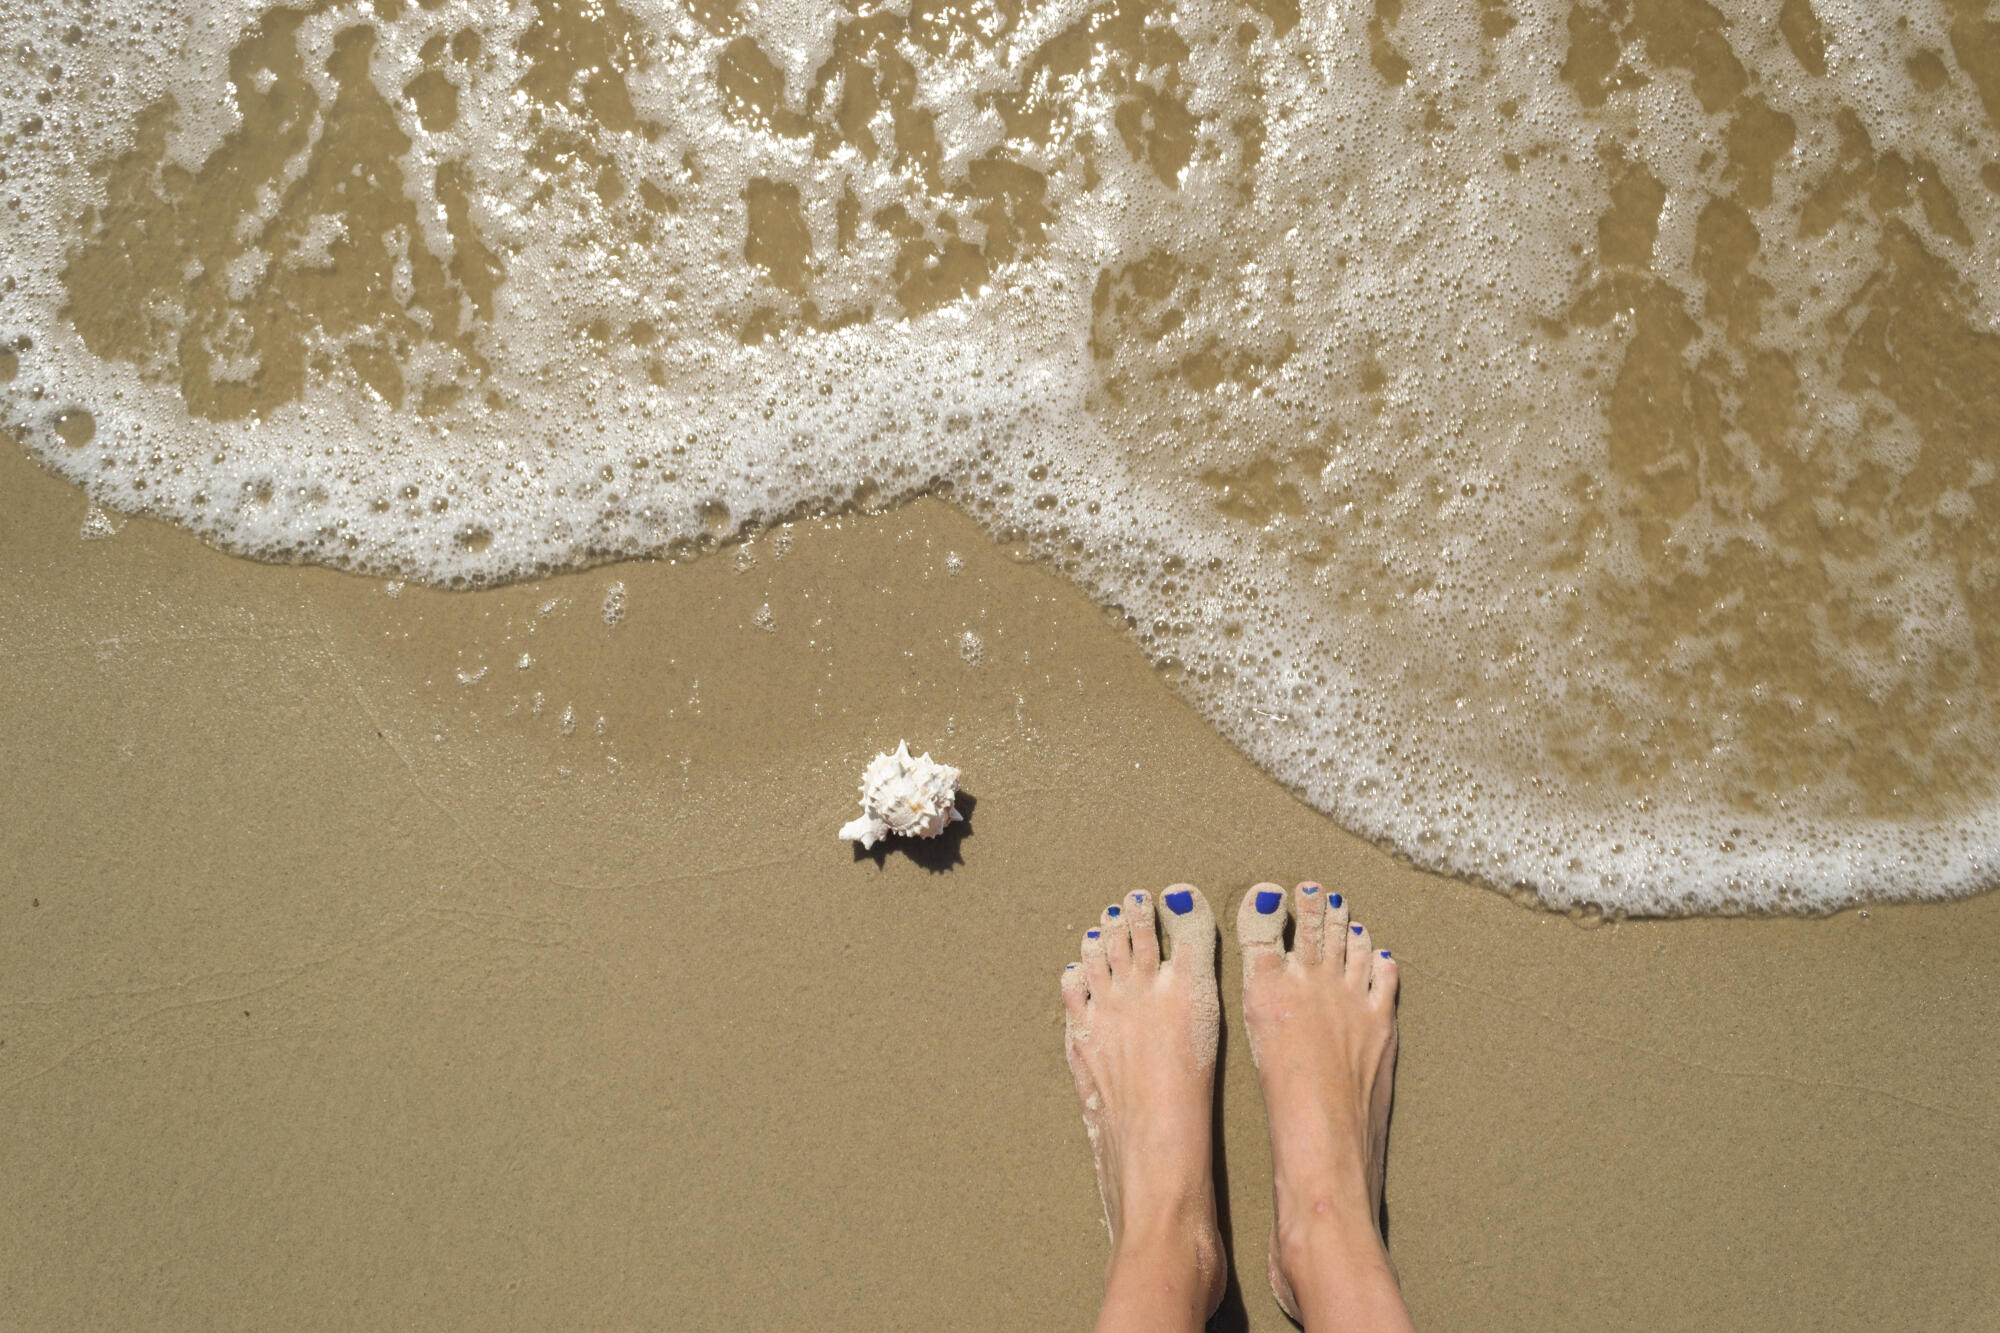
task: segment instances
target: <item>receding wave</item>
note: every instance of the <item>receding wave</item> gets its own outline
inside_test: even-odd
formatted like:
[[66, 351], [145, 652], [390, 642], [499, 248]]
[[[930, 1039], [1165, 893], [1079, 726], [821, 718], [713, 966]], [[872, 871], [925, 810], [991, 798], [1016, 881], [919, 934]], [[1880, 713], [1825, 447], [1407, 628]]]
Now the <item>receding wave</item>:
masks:
[[1990, 886], [2000, 861], [2000, 27], [1978, 2], [1459, 0], [1296, 5], [1295, 0], [915, 0], [852, 8], [795, 0], [342, 3], [33, 5], [3, 0], [16, 73], [0, 97], [9, 268], [0, 302], [7, 423], [29, 449], [111, 507], [159, 514], [240, 552], [469, 586], [624, 556], [693, 551], [798, 513], [940, 492], [1126, 612], [1144, 646], [1231, 740], [1322, 809], [1415, 858], [1564, 906], [1643, 912], [1828, 908], [1863, 898], [1946, 896]]

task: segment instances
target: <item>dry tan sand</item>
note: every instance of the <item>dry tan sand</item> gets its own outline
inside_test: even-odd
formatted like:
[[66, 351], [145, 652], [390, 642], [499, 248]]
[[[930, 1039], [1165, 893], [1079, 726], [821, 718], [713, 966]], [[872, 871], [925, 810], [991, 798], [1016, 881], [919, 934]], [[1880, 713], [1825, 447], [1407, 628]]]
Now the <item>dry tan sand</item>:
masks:
[[[1393, 1245], [1418, 1322], [1433, 1329], [1991, 1329], [2000, 1303], [2000, 896], [1815, 919], [1580, 924], [1419, 872], [1341, 831], [1248, 765], [1169, 691], [1109, 617], [942, 505], [813, 524], [687, 565], [634, 564], [469, 595], [241, 561], [143, 519], [108, 540], [79, 540], [83, 498], [0, 447], [0, 915], [0, 1328], [1064, 1328], [1088, 1323], [1106, 1250], [1082, 1129], [1061, 1055], [1056, 976], [1081, 931], [1118, 891], [1191, 878], [1227, 918], [1250, 882], [1317, 876], [1342, 889], [1405, 967], [1404, 1050], [1388, 1186]], [[963, 767], [977, 805], [955, 858], [859, 857], [834, 839], [866, 756], [902, 737]], [[1260, 1279], [1270, 1205], [1260, 1105], [1238, 1028], [1225, 1031], [1223, 1118], [1237, 1277], [1222, 1326], [1285, 1328]], [[611, 584], [626, 585], [622, 624], [600, 614]], [[1226, 1023], [1240, 1024], [1227, 947]]]

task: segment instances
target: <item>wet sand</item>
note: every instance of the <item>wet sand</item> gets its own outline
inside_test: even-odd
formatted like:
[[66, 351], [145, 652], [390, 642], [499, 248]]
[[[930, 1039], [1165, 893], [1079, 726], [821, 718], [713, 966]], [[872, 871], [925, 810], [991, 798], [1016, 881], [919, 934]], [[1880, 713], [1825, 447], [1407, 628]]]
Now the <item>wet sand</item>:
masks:
[[[1093, 1310], [1106, 1246], [1081, 1126], [1061, 1056], [1056, 974], [1103, 903], [1122, 890], [1193, 879], [1227, 918], [1250, 882], [1318, 877], [1342, 889], [1404, 966], [1403, 1053], [1388, 1186], [1392, 1244], [1419, 1324], [1442, 1329], [1989, 1328], [2000, 1299], [1999, 897], [1799, 919], [1582, 924], [1413, 869], [1341, 830], [1248, 765], [1170, 692], [1111, 617], [941, 504], [804, 525], [689, 564], [630, 564], [462, 595], [236, 559], [145, 519], [104, 540], [79, 540], [86, 501], [7, 446], [0, 449], [0, 921], [0, 1328], [1080, 1328]], [[903, 738], [963, 767], [976, 804], [955, 846], [864, 857], [834, 839], [866, 756]], [[1261, 1281], [1269, 1161], [1226, 948], [1223, 1119], [1236, 1276], [1222, 1327], [1286, 1328]], [[611, 584], [626, 586], [622, 623], [601, 614]]]

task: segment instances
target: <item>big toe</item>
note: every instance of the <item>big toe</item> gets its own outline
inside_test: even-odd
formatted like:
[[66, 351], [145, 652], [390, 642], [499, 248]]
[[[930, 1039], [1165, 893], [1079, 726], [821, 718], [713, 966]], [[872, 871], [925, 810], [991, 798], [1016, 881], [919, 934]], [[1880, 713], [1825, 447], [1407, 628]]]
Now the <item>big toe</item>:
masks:
[[1217, 934], [1215, 918], [1203, 894], [1191, 885], [1177, 883], [1160, 894], [1160, 905], [1164, 910], [1157, 915], [1168, 949], [1168, 962], [1177, 968], [1191, 967], [1198, 977], [1212, 974]]
[[1219, 1041], [1220, 1013], [1215, 970], [1217, 928], [1213, 912], [1201, 892], [1188, 884], [1174, 884], [1159, 896], [1161, 910], [1157, 916], [1169, 955], [1161, 967], [1161, 976], [1176, 986], [1184, 986], [1189, 1002], [1188, 1016], [1197, 1060], [1202, 1068], [1213, 1071]]
[[1287, 920], [1284, 891], [1274, 884], [1261, 883], [1252, 887], [1239, 905], [1237, 926], [1238, 938], [1246, 978], [1280, 967], [1284, 964], [1284, 932]]

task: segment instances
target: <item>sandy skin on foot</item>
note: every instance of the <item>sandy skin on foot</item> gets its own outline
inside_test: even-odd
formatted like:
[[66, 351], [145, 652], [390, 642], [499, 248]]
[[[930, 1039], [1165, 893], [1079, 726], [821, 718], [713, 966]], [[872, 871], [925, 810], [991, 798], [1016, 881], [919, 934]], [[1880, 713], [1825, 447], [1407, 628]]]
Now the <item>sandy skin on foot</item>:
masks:
[[1216, 923], [1206, 899], [1193, 886], [1175, 885], [1157, 895], [1135, 891], [1106, 909], [1098, 925], [1084, 934], [1081, 960], [1063, 973], [1067, 1056], [1081, 1103], [1112, 1243], [1100, 1330], [1198, 1327], [1218, 1306], [1226, 1286], [1226, 1261], [1217, 1224], [1212, 1173], [1212, 1094], [1220, 1014], [1215, 973]]
[[[1264, 1096], [1273, 1150], [1275, 1219], [1267, 1260], [1271, 1288], [1282, 1308], [1309, 1328], [1408, 1329], [1411, 1325], [1379, 1227], [1396, 1041], [1394, 962], [1349, 915], [1344, 898], [1308, 881], [1289, 895], [1274, 885], [1258, 884], [1242, 899], [1237, 922], [1244, 967], [1244, 1014]], [[1176, 884], [1157, 897], [1138, 891], [1106, 911], [1063, 976], [1068, 1060], [1081, 1101], [1113, 1244], [1099, 1329], [1199, 1327], [1220, 1301], [1226, 1283], [1210, 1166], [1214, 1066], [1219, 1017], [1214, 973], [1215, 919], [1198, 889]], [[1288, 917], [1296, 922], [1292, 947], [1284, 946]]]
[[1310, 1328], [1397, 1330], [1412, 1327], [1379, 1226], [1397, 1040], [1395, 1008], [1399, 973], [1389, 951], [1375, 948], [1364, 925], [1351, 921], [1345, 897], [1308, 881], [1289, 894], [1294, 926], [1292, 948], [1284, 948], [1287, 895], [1273, 883], [1254, 886], [1239, 906], [1237, 928], [1243, 959], [1245, 1023], [1266, 1106], [1274, 1170], [1274, 1226], [1267, 1259], [1270, 1286], [1283, 1309]]

